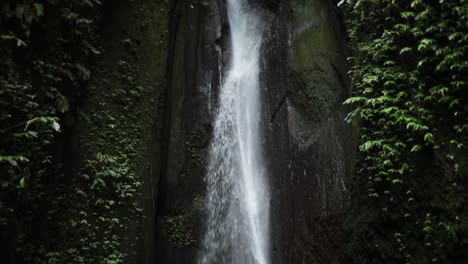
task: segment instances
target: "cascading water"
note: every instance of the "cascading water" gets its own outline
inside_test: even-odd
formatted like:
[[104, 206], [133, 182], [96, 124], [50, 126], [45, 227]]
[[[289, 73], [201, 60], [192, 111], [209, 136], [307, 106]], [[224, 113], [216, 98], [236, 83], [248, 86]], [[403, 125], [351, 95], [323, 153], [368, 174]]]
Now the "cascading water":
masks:
[[223, 263], [256, 264], [269, 264], [268, 244], [269, 220], [269, 198], [262, 156], [260, 132], [260, 117], [261, 109], [259, 79], [259, 63], [260, 49], [264, 24], [255, 12], [250, 8], [246, 0], [227, 0], [228, 17], [231, 31], [232, 51], [231, 60], [227, 74], [220, 90], [219, 107], [214, 124], [214, 131], [210, 149], [210, 158], [207, 176], [207, 209], [208, 213], [206, 230], [199, 262], [203, 264]]

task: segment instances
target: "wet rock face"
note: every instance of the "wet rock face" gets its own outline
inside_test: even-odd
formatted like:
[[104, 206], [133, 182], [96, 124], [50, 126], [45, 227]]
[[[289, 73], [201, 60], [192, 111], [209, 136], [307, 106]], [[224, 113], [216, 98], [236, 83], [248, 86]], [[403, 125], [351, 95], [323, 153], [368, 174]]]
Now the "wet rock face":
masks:
[[289, 72], [288, 118], [290, 149], [290, 184], [288, 192], [291, 204], [290, 211], [291, 222], [288, 229], [290, 245], [288, 256], [288, 263], [339, 263], [344, 242], [343, 223], [343, 215], [348, 206], [348, 190], [353, 163], [352, 129], [344, 120], [349, 110], [341, 104], [349, 94], [349, 81], [346, 76], [347, 69], [346, 56], [346, 42], [345, 33], [339, 22], [339, 16], [333, 1], [323, 0], [311, 1], [291, 0], [291, 38]]
[[201, 246], [203, 213], [206, 186], [204, 180], [207, 161], [208, 149], [212, 131], [213, 110], [216, 106], [221, 76], [225, 64], [229, 40], [229, 32], [224, 1], [212, 0], [195, 1], [173, 0], [171, 6], [169, 53], [168, 79], [169, 84], [166, 107], [164, 131], [166, 139], [163, 148], [164, 157], [159, 189], [157, 207], [157, 218], [156, 245], [157, 258], [160, 263], [196, 263], [198, 250]]
[[288, 177], [289, 143], [287, 104], [288, 90], [287, 82], [288, 70], [288, 15], [289, 9], [287, 1], [282, 1], [277, 7], [275, 11], [264, 9], [264, 17], [267, 22], [267, 27], [264, 32], [261, 59], [261, 72], [260, 79], [261, 90], [263, 101], [263, 131], [261, 131], [263, 140], [263, 148], [265, 152], [265, 160], [266, 172], [269, 177], [270, 199], [270, 248], [270, 257], [271, 263], [287, 263], [286, 252], [287, 254], [288, 240], [286, 231], [284, 227], [288, 224], [289, 201], [287, 198]]
[[[343, 121], [348, 111], [342, 104], [349, 93], [348, 81], [346, 77], [346, 38], [333, 4], [327, 0], [249, 0], [250, 4], [269, 22], [264, 32], [261, 63], [261, 92], [265, 101], [263, 107], [263, 142], [270, 184], [271, 202], [271, 263], [338, 263], [344, 240], [342, 229], [342, 216], [347, 207], [349, 178], [352, 170], [352, 129]], [[230, 42], [225, 0], [211, 0], [197, 1], [173, 0], [171, 6], [169, 54], [169, 88], [166, 111], [164, 156], [157, 205], [157, 259], [162, 263], [195, 263], [203, 234], [205, 187], [204, 177], [207, 161], [208, 149], [222, 74], [229, 61]]]

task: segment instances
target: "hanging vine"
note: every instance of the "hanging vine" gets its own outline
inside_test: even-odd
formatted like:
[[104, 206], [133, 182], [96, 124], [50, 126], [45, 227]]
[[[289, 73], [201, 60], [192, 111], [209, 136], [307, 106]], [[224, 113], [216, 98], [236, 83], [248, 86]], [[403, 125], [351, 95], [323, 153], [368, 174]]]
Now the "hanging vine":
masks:
[[468, 259], [468, 254], [462, 249], [468, 247], [468, 215], [463, 206], [467, 201], [468, 186], [466, 156], [468, 152], [466, 148], [468, 132], [467, 102], [468, 42], [468, 6], [465, 0], [444, 1], [360, 0], [340, 3], [347, 14], [348, 31], [354, 53], [352, 72], [354, 95], [344, 103], [354, 105], [354, 110], [348, 115], [348, 121], [360, 121], [361, 129], [358, 160], [355, 174], [354, 211], [350, 220], [352, 241], [349, 256], [354, 263], [450, 263]]

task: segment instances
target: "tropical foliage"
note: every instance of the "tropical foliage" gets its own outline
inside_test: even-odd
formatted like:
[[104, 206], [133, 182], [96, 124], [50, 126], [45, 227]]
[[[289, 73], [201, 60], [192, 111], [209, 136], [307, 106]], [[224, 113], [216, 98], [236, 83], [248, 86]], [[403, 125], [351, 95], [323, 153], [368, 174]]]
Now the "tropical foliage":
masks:
[[350, 58], [353, 65], [352, 71], [354, 95], [344, 103], [354, 105], [354, 110], [348, 115], [348, 121], [360, 122], [359, 156], [355, 174], [354, 211], [350, 220], [352, 241], [349, 254], [354, 263], [455, 263], [468, 259], [468, 213], [465, 205], [468, 200], [467, 156], [468, 122], [467, 112], [468, 34], [468, 6], [466, 0], [435, 0], [431, 1], [415, 0], [360, 0], [341, 3], [345, 10], [354, 57]]
[[[86, 92], [93, 62], [102, 52], [95, 45], [98, 39], [97, 31], [102, 5], [99, 0], [70, 0], [66, 1], [46, 0], [9, 0], [0, 2], [0, 173], [1, 177], [0, 206], [0, 230], [2, 238], [2, 260], [8, 263], [121, 263], [124, 256], [120, 252], [117, 231], [122, 226], [113, 207], [126, 201], [119, 196], [127, 196], [136, 187], [128, 177], [128, 165], [124, 159], [98, 153], [93, 158], [81, 162], [73, 159], [73, 153], [64, 153], [73, 131], [77, 110]], [[72, 163], [83, 165], [74, 172]], [[69, 163], [68, 169], [63, 168], [65, 163]]]

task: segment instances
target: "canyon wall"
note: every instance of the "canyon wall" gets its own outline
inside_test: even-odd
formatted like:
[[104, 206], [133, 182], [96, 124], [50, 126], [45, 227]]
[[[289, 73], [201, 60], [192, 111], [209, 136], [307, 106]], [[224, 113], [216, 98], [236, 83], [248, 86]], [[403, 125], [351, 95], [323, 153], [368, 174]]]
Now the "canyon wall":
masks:
[[[347, 77], [347, 55], [345, 34], [337, 8], [332, 1], [322, 0], [308, 1], [293, 0], [289, 1], [249, 1], [269, 25], [264, 33], [261, 63], [261, 92], [265, 100], [263, 107], [264, 146], [271, 191], [272, 259], [274, 263], [338, 263], [344, 242], [342, 226], [343, 216], [348, 204], [348, 190], [353, 158], [352, 128], [343, 120], [349, 110], [341, 104], [349, 94], [349, 81]], [[205, 187], [204, 175], [207, 162], [207, 152], [211, 134], [213, 117], [221, 79], [229, 60], [229, 29], [224, 0], [207, 0], [198, 2], [184, 1], [173, 1], [171, 7], [169, 54], [169, 91], [166, 112], [164, 157], [158, 197], [157, 230], [157, 254], [162, 263], [195, 263], [203, 234]]]

